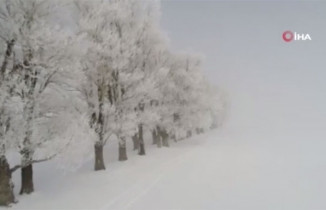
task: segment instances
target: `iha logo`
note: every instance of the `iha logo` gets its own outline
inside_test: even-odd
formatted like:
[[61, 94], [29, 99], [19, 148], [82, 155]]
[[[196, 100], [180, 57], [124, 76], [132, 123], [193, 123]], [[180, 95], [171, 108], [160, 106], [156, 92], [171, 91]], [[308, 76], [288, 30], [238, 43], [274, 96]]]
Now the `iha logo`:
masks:
[[285, 31], [282, 36], [283, 40], [286, 42], [291, 42], [292, 40], [297, 41], [303, 41], [310, 40], [310, 41], [312, 40], [310, 35], [309, 34], [305, 34], [289, 31]]

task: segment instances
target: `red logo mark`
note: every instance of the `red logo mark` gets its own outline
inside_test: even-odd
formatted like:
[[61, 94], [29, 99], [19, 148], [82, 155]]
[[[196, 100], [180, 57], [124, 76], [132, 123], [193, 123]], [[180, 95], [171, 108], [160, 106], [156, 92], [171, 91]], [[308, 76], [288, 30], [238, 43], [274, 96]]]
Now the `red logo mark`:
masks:
[[285, 31], [282, 36], [284, 41], [287, 42], [289, 42], [293, 40], [294, 36], [293, 32], [289, 31]]

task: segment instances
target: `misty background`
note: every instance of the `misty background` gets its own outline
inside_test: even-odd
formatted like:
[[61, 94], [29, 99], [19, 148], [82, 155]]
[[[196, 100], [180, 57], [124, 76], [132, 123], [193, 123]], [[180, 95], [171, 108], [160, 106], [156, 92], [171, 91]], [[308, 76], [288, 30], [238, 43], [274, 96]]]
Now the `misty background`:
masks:
[[[172, 46], [179, 49], [187, 49], [203, 53], [206, 57], [204, 68], [211, 81], [227, 90], [231, 99], [232, 109], [231, 123], [240, 127], [258, 126], [262, 129], [268, 125], [269, 129], [291, 128], [309, 129], [322, 128], [326, 121], [326, 113], [325, 109], [326, 101], [326, 85], [325, 81], [326, 75], [326, 62], [325, 58], [326, 52], [326, 2], [318, 1], [284, 2], [276, 1], [162, 1], [162, 26], [170, 37]], [[309, 33], [313, 41], [295, 41], [287, 43], [282, 40], [282, 33], [286, 30], [290, 30], [300, 33]]]
[[[234, 185], [224, 192], [224, 196], [217, 198], [216, 204], [223, 209], [326, 209], [323, 197], [326, 193], [325, 169], [326, 165], [325, 149], [326, 145], [326, 81], [326, 2], [320, 1], [162, 1], [162, 26], [170, 37], [172, 47], [200, 52], [205, 55], [204, 69], [210, 80], [227, 91], [230, 101], [230, 117], [224, 128], [226, 138], [234, 148], [248, 152], [248, 157], [238, 157], [236, 152], [231, 154], [232, 160], [225, 160], [226, 164], [241, 163], [241, 158], [249, 158], [255, 166], [245, 165], [246, 169], [235, 172], [243, 175], [250, 172], [253, 178], [245, 188], [239, 186], [237, 177], [232, 181]], [[313, 41], [294, 41], [287, 43], [282, 40], [282, 33], [287, 30], [299, 33], [308, 33]]]

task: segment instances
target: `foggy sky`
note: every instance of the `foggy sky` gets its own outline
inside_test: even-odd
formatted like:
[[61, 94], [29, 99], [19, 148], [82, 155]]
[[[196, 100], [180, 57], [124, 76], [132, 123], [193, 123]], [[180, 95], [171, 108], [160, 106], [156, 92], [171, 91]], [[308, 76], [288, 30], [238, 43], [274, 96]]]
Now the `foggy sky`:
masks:
[[[206, 57], [204, 68], [210, 80], [228, 91], [232, 103], [230, 124], [241, 127], [251, 126], [256, 127], [268, 127], [277, 129], [292, 128], [321, 129], [326, 123], [326, 58], [326, 2], [319, 1], [187, 1], [162, 1], [162, 26], [170, 38], [172, 47], [176, 49], [186, 49], [203, 53]], [[313, 41], [298, 41], [287, 43], [282, 40], [282, 33], [286, 30], [301, 33], [309, 33]]]

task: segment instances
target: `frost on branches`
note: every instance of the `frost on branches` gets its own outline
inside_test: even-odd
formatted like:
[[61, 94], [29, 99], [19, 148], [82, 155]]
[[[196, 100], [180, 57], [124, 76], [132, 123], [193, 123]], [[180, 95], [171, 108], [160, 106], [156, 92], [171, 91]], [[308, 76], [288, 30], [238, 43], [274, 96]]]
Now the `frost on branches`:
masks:
[[[77, 160], [81, 163], [87, 158], [81, 151], [94, 150], [95, 170], [103, 170], [106, 166], [104, 162], [104, 147], [108, 141], [118, 140], [119, 150], [117, 160], [127, 161], [127, 140], [132, 142], [139, 155], [146, 155], [144, 133], [148, 132], [152, 134], [154, 145], [170, 147], [170, 140], [177, 141], [208, 130], [220, 126], [225, 116], [226, 105], [224, 93], [210, 86], [203, 74], [200, 57], [191, 53], [174, 52], [169, 45], [168, 39], [160, 28], [160, 10], [158, 1], [117, 0], [97, 1], [82, 0], [69, 2], [40, 0], [0, 0], [0, 205], [8, 205], [15, 201], [11, 173], [21, 168], [21, 194], [28, 194], [34, 191], [33, 176], [33, 164], [65, 156], [67, 165]], [[11, 167], [7, 158], [9, 152], [20, 153], [21, 163]]]
[[[71, 92], [65, 90], [64, 80], [61, 78], [65, 71], [69, 71], [69, 56], [67, 48], [69, 43], [69, 39], [65, 32], [57, 26], [50, 23], [50, 16], [53, 5], [48, 1], [8, 1], [2, 0], [0, 14], [1, 44], [5, 46], [1, 69], [1, 115], [0, 119], [1, 131], [1, 156], [6, 166], [6, 153], [10, 147], [19, 152], [21, 156], [21, 163], [10, 169], [10, 173], [18, 169], [21, 169], [22, 184], [20, 194], [29, 193], [34, 191], [33, 180], [33, 163], [42, 162], [51, 159], [59, 153], [67, 143], [62, 135], [68, 127], [70, 119], [68, 114], [62, 114], [64, 111], [69, 113], [70, 105], [65, 100]], [[59, 139], [61, 147], [53, 146], [58, 144]]]

